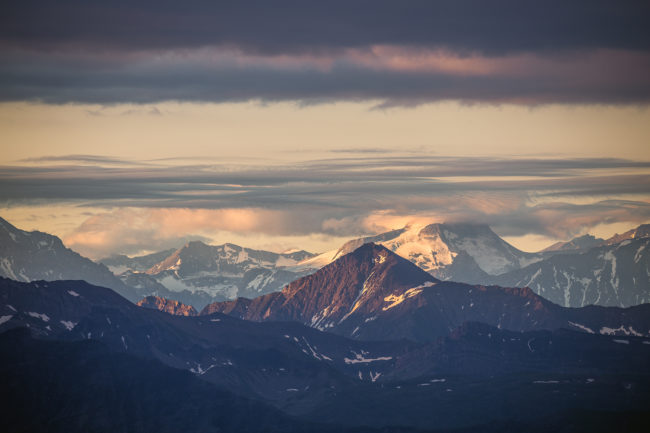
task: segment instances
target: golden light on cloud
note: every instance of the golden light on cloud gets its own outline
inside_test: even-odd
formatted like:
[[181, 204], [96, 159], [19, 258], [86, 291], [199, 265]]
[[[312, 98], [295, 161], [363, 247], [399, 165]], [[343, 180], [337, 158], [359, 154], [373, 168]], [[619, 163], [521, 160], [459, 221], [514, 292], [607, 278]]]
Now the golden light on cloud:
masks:
[[[13, 143], [0, 154], [0, 164], [6, 168], [5, 181], [31, 177], [38, 166], [43, 188], [78, 175], [78, 182], [64, 183], [56, 192], [88, 184], [88, 179], [96, 179], [102, 192], [115, 183], [113, 195], [132, 188], [145, 197], [105, 201], [90, 190], [87, 199], [75, 198], [5, 202], [2, 216], [21, 227], [52, 232], [63, 237], [68, 245], [94, 257], [120, 251], [131, 253], [146, 248], [177, 246], [189, 237], [280, 250], [293, 246], [322, 252], [353, 236], [376, 233], [410, 224], [467, 219], [493, 223], [505, 214], [519, 225], [529, 215], [533, 230], [541, 231], [542, 225], [554, 225], [556, 230], [530, 236], [501, 232], [523, 249], [533, 250], [547, 238], [550, 242], [583, 232], [609, 214], [605, 227], [625, 219], [628, 225], [644, 221], [642, 207], [650, 201], [643, 188], [647, 167], [630, 164], [577, 168], [553, 174], [554, 161], [602, 159], [650, 160], [650, 110], [626, 106], [551, 106], [528, 108], [509, 105], [464, 105], [457, 103], [438, 103], [409, 108], [376, 109], [376, 102], [343, 102], [304, 106], [293, 103], [248, 103], [214, 104], [166, 103], [151, 105], [53, 105], [14, 103], [0, 104], [0, 128], [5, 143]], [[534, 161], [545, 158], [549, 173], [522, 170], [504, 176], [500, 167], [510, 161]], [[602, 205], [603, 200], [627, 200], [635, 203], [633, 210]], [[619, 183], [610, 190], [590, 191], [589, 181], [612, 186], [609, 175]], [[142, 186], [120, 187], [119, 178], [132, 178]], [[157, 196], [164, 188], [165, 198], [138, 205], [139, 200]], [[168, 178], [174, 185], [156, 186], [157, 179]], [[401, 178], [413, 174], [408, 183], [400, 187]], [[66, 155], [78, 155], [79, 161], [65, 160]], [[489, 172], [481, 170], [500, 160]], [[595, 219], [585, 215], [603, 211]], [[625, 181], [635, 188], [626, 192]], [[414, 163], [423, 174], [417, 178]], [[569, 207], [557, 210], [556, 203]], [[174, 168], [184, 167], [180, 175]]]

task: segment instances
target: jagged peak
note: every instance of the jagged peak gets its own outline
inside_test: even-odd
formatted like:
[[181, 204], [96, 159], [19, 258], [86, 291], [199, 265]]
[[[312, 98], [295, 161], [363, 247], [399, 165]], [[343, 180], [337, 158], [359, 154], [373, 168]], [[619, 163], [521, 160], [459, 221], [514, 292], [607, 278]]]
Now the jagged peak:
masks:
[[381, 278], [405, 288], [414, 287], [425, 282], [438, 282], [440, 281], [408, 260], [398, 255], [381, 244], [370, 242], [360, 246], [353, 251], [340, 257], [312, 274], [292, 282], [283, 289], [282, 293], [288, 298], [303, 290], [307, 281], [315, 281], [317, 286], [325, 287], [328, 280], [336, 279], [339, 284], [341, 278], [345, 278], [344, 275], [350, 276], [355, 275], [355, 281], [364, 281], [368, 282]]
[[200, 240], [191, 240], [186, 243], [181, 249], [191, 249], [211, 247], [210, 245]]
[[616, 234], [605, 241], [606, 244], [609, 245], [615, 244], [627, 240], [643, 238], [650, 237], [650, 224], [642, 224], [626, 232], [621, 234]]
[[604, 241], [604, 239], [598, 238], [590, 234], [587, 234], [573, 238], [569, 241], [563, 242], [558, 242], [540, 251], [542, 252], [546, 252], [566, 250], [576, 250], [584, 248], [589, 248], [601, 245]]

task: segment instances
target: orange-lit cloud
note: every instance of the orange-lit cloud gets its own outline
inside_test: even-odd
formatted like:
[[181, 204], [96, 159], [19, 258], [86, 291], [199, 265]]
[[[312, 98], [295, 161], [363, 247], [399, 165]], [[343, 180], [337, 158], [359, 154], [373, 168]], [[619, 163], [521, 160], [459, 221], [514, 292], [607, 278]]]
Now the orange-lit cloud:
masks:
[[147, 249], [157, 249], [177, 246], [187, 239], [208, 239], [217, 232], [252, 233], [263, 231], [269, 233], [279, 233], [284, 222], [281, 212], [261, 209], [172, 209], [168, 208], [154, 209], [123, 208], [89, 217], [77, 228], [63, 239], [67, 246], [93, 257], [99, 256], [108, 252], [120, 251], [131, 252]]

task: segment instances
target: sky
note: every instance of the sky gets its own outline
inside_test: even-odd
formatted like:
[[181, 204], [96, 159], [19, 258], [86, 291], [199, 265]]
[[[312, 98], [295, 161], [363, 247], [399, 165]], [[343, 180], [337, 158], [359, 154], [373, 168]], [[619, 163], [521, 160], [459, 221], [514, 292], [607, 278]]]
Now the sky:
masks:
[[650, 4], [640, 1], [431, 1], [170, 1], [28, 0], [0, 5], [0, 215], [21, 229], [46, 231], [61, 237], [66, 245], [94, 259], [120, 252], [131, 255], [179, 246], [193, 239], [281, 251], [298, 248], [316, 252], [331, 249], [353, 237], [381, 232], [413, 223], [465, 221], [486, 224], [522, 250], [534, 251], [588, 232], [604, 238], [650, 221]]

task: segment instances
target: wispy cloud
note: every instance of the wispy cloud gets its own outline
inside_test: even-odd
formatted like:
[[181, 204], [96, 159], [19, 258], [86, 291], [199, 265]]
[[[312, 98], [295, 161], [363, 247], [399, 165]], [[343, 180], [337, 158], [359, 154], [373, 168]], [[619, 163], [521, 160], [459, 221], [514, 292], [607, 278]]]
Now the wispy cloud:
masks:
[[141, 165], [144, 163], [140, 162], [135, 163], [125, 159], [107, 156], [95, 155], [74, 154], [72, 155], [55, 155], [25, 158], [19, 160], [16, 162], [31, 163], [55, 163], [59, 162], [74, 163], [83, 163], [95, 165], [99, 164], [112, 165]]
[[370, 158], [348, 157], [308, 161], [290, 166], [240, 165], [114, 166], [111, 158], [84, 156], [78, 158], [95, 165], [60, 165], [55, 158], [47, 166], [37, 157], [38, 165], [0, 167], [0, 202], [5, 206], [51, 203], [106, 208], [106, 213], [94, 215], [66, 238], [69, 243], [94, 254], [119, 248], [117, 243], [135, 250], [167, 245], [192, 235], [204, 238], [215, 232], [273, 236], [301, 236], [316, 235], [342, 237], [375, 232], [415, 219], [423, 221], [470, 221], [490, 224], [502, 234], [512, 236], [535, 234], [566, 238], [600, 224], [621, 222], [640, 223], [650, 220], [650, 162], [608, 158], [576, 158], [572, 159], [532, 158], [513, 159], [398, 156], [378, 156], [371, 153]]

